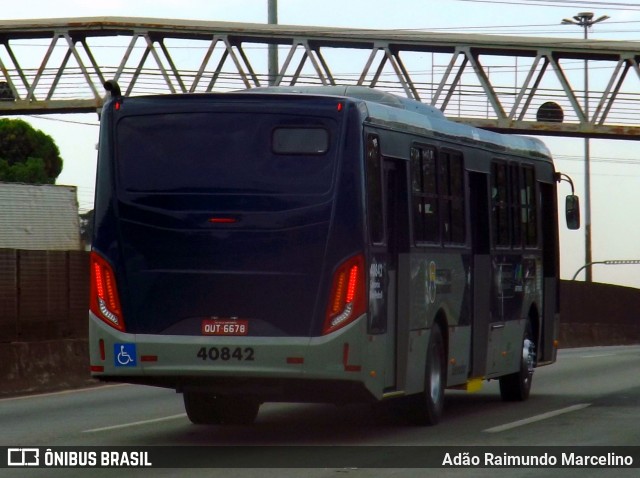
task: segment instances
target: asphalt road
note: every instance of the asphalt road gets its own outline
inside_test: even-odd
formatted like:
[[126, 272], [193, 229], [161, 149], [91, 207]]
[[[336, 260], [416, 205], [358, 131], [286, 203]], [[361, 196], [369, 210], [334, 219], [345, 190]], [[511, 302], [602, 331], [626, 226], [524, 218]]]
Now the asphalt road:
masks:
[[[0, 400], [0, 445], [13, 447], [102, 446], [212, 446], [216, 447], [265, 446], [454, 446], [469, 450], [476, 446], [640, 446], [640, 346], [561, 350], [557, 364], [535, 370], [531, 399], [521, 403], [505, 403], [500, 400], [497, 383], [487, 383], [479, 393], [447, 392], [444, 420], [437, 427], [417, 427], [410, 424], [395, 407], [271, 404], [263, 405], [255, 425], [248, 427], [195, 426], [190, 423], [184, 412], [181, 396], [169, 390], [127, 385], [116, 385], [51, 394]], [[408, 469], [398, 466], [398, 456], [373, 456], [370, 467], [332, 467], [332, 463], [312, 469], [188, 469], [119, 470], [111, 469], [10, 469], [0, 470], [0, 476], [245, 476], [249, 477], [288, 476], [351, 478], [365, 476], [512, 476], [516, 477], [559, 476], [639, 476], [640, 469], [489, 469]], [[389, 448], [370, 448], [383, 451]]]

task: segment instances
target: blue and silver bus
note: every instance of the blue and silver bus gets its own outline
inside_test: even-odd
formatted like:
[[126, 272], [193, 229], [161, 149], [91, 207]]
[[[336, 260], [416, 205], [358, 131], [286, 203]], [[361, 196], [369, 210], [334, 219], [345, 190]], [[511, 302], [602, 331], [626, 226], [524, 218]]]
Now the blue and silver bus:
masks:
[[[559, 280], [557, 183], [560, 179], [547, 148], [538, 140], [486, 131], [448, 121], [441, 112], [421, 103], [362, 87], [265, 88], [231, 93], [122, 97], [115, 83], [106, 83], [112, 94], [102, 109], [91, 260], [90, 361], [92, 376], [100, 380], [168, 387], [182, 393], [188, 418], [196, 424], [252, 423], [264, 402], [371, 402], [400, 398], [415, 423], [436, 424], [442, 416], [445, 388], [477, 390], [485, 380], [498, 380], [504, 400], [525, 400], [529, 395], [534, 369], [556, 360], [559, 311]], [[569, 196], [568, 219], [575, 223], [575, 196]]]

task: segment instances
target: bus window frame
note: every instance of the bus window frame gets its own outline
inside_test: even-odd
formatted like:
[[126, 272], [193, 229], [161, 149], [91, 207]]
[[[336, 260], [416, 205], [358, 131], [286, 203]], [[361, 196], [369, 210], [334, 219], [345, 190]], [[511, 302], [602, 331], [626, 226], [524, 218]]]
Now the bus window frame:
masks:
[[[271, 150], [272, 154], [283, 156], [326, 156], [331, 149], [332, 145], [331, 131], [327, 128], [323, 126], [319, 126], [291, 125], [279, 125], [272, 128], [271, 133]], [[275, 148], [275, 138], [276, 132], [281, 130], [313, 130], [324, 131], [326, 138], [325, 148], [321, 151], [280, 151]]]
[[[534, 250], [540, 250], [541, 228], [539, 214], [539, 189], [535, 165], [525, 162], [516, 161], [498, 157], [491, 158], [490, 172], [491, 190], [491, 221], [492, 249], [504, 251], [509, 250], [515, 251]], [[497, 243], [496, 215], [494, 204], [493, 192], [497, 177], [494, 167], [505, 167], [506, 189], [505, 207], [507, 214], [507, 225], [508, 241], [504, 243]], [[535, 243], [529, 243], [527, 238], [530, 230], [531, 223], [535, 232]], [[530, 179], [531, 195], [526, 190], [526, 175], [528, 170], [531, 174]], [[517, 198], [514, 198], [514, 170], [517, 177]], [[524, 214], [529, 215], [532, 210], [534, 215], [531, 220], [523, 221]], [[519, 238], [514, 237], [516, 230], [515, 226], [518, 222]], [[523, 201], [523, 194], [527, 195], [527, 202]]]
[[[448, 147], [439, 147], [435, 145], [421, 142], [413, 142], [410, 147], [409, 161], [411, 196], [410, 206], [411, 210], [411, 241], [414, 247], [469, 248], [468, 218], [469, 214], [467, 189], [468, 189], [465, 159], [465, 154], [460, 150]], [[414, 206], [416, 198], [421, 198], [423, 207], [425, 198], [430, 198], [437, 206], [437, 230], [436, 237], [432, 240], [417, 240], [416, 235], [416, 216]], [[434, 152], [434, 163], [435, 193], [425, 192], [424, 175], [420, 177], [421, 190], [416, 192], [415, 171], [424, 172], [423, 153], [427, 148]], [[462, 230], [462, 241], [452, 241], [453, 230], [446, 234], [444, 230], [445, 224], [445, 214], [448, 210], [450, 220], [452, 216], [452, 207], [455, 202], [461, 204], [462, 209], [461, 220], [459, 226]], [[458, 194], [451, 194], [451, 165], [454, 161], [459, 161], [460, 169]], [[419, 167], [415, 168], [414, 150], [418, 152], [420, 163]], [[447, 181], [448, 194], [445, 194], [443, 180], [446, 176]], [[421, 226], [426, 230], [424, 221]], [[444, 167], [447, 175], [443, 175]], [[454, 221], [450, 221], [451, 228]]]
[[[426, 248], [427, 247], [442, 247], [442, 236], [441, 225], [442, 227], [440, 192], [439, 167], [439, 150], [436, 145], [420, 142], [415, 142], [410, 145], [410, 173], [411, 195], [410, 208], [411, 206], [411, 243], [416, 247]], [[416, 216], [414, 206], [416, 198], [419, 198], [421, 205], [420, 212], [421, 222], [420, 226], [423, 230], [423, 237], [426, 237], [426, 221], [423, 216], [425, 215], [424, 208], [427, 199], [433, 202], [437, 209], [436, 214], [437, 231], [433, 240], [425, 239], [419, 241], [416, 237], [416, 227], [415, 220]], [[425, 188], [423, 154], [424, 150], [431, 150], [433, 153], [433, 166], [435, 186], [435, 192], [427, 192]], [[414, 149], [418, 151], [419, 163], [418, 169], [421, 173], [420, 180], [421, 190], [418, 192], [414, 190], [414, 159], [412, 152]]]
[[[467, 219], [467, 207], [465, 155], [462, 151], [448, 147], [444, 147], [439, 150], [439, 157], [440, 161], [439, 168], [439, 178], [445, 163], [449, 188], [449, 194], [445, 195], [441, 190], [439, 195], [440, 205], [440, 216], [441, 220], [440, 227], [440, 234], [442, 244], [447, 247], [466, 247], [468, 243]], [[462, 204], [462, 231], [463, 241], [453, 241], [453, 204], [457, 201]], [[459, 160], [460, 166], [460, 173], [459, 182], [460, 186], [459, 195], [452, 194], [452, 190], [453, 178], [451, 165], [454, 160]], [[451, 231], [448, 235], [451, 239], [445, 237], [443, 216], [445, 212], [443, 205], [446, 201], [448, 204], [448, 210], [451, 221], [450, 222]]]
[[[384, 203], [385, 199], [383, 181], [384, 177], [383, 164], [383, 159], [380, 144], [380, 135], [372, 132], [366, 132], [365, 141], [365, 150], [364, 159], [366, 200], [367, 214], [366, 213], [369, 243], [375, 246], [383, 246], [387, 244]], [[372, 178], [371, 172], [369, 155], [371, 151], [376, 151], [377, 174], [377, 178]], [[379, 193], [378, 197], [375, 197], [375, 192], [371, 186], [376, 183]], [[370, 146], [373, 140], [378, 141], [374, 149], [370, 151]], [[377, 200], [377, 207], [372, 201]], [[373, 234], [378, 232], [378, 236]]]
[[509, 197], [510, 219], [510, 223], [511, 245], [513, 250], [522, 250], [524, 247], [524, 242], [523, 225], [521, 220], [522, 208], [521, 195], [522, 173], [522, 164], [517, 162], [511, 161], [508, 166], [509, 172]]
[[[492, 158], [490, 165], [490, 186], [491, 190], [490, 205], [491, 234], [492, 238], [491, 244], [494, 250], [508, 250], [512, 249], [510, 213], [510, 204], [509, 200], [510, 188], [509, 173], [510, 175], [509, 165], [509, 161], [501, 158]], [[505, 180], [504, 189], [504, 197], [498, 202], [503, 203], [503, 208], [506, 214], [506, 242], [499, 242], [499, 228], [500, 226], [496, 220], [498, 219], [497, 208], [498, 201], [494, 198], [494, 188], [497, 195], [497, 181], [498, 177], [497, 168], [504, 167], [504, 176]]]
[[[528, 215], [530, 211], [533, 211], [534, 216], [526, 222], [527, 231], [523, 231], [523, 246], [525, 250], [537, 250], [541, 249], [541, 232], [540, 216], [539, 212], [541, 208], [539, 202], [540, 194], [536, 171], [536, 167], [531, 164], [520, 164], [522, 184], [526, 190], [527, 182], [526, 172], [531, 171], [531, 194], [532, 196], [526, 206], [521, 202], [522, 213], [526, 210]], [[528, 238], [528, 233], [531, 224], [535, 233], [535, 243], [529, 243]], [[525, 223], [522, 223], [523, 227]]]

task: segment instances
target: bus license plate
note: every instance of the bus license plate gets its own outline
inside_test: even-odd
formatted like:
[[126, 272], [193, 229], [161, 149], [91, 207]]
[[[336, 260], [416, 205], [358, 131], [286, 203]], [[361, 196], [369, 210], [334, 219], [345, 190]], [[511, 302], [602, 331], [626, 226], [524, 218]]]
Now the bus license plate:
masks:
[[202, 335], [219, 336], [244, 336], [248, 334], [248, 320], [203, 320], [201, 328]]

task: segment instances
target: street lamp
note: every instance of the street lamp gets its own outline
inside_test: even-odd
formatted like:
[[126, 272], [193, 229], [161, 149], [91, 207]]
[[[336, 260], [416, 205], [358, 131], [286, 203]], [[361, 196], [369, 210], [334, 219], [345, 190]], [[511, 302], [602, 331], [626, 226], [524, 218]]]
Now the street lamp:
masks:
[[595, 261], [591, 263], [583, 265], [577, 270], [572, 279], [572, 281], [575, 281], [579, 273], [584, 269], [591, 266], [596, 264], [613, 265], [636, 265], [640, 264], [640, 260], [607, 260], [603, 261]]
[[[592, 270], [591, 265], [592, 261], [591, 244], [591, 209], [590, 186], [591, 181], [590, 176], [590, 141], [589, 137], [585, 137], [584, 147], [585, 165], [585, 191], [584, 195], [585, 199], [585, 221], [585, 264], [587, 264], [585, 278], [586, 282], [592, 282]], [[588, 29], [595, 24], [611, 18], [605, 14], [594, 20], [594, 14], [591, 12], [581, 12], [570, 19], [563, 19], [561, 24], [566, 25], [575, 25], [584, 28], [584, 39], [588, 40]], [[588, 61], [585, 57], [584, 64], [584, 86], [585, 90], [584, 97], [584, 113], [585, 121], [589, 122], [589, 89], [588, 66]]]

